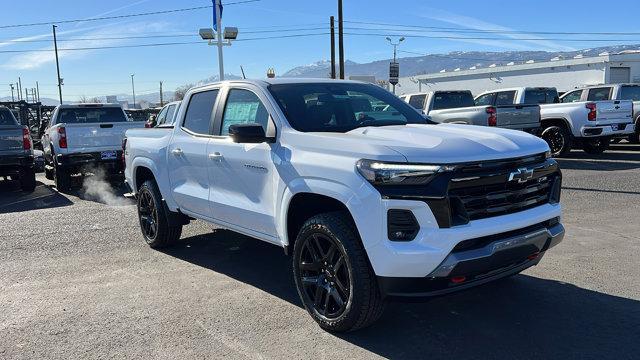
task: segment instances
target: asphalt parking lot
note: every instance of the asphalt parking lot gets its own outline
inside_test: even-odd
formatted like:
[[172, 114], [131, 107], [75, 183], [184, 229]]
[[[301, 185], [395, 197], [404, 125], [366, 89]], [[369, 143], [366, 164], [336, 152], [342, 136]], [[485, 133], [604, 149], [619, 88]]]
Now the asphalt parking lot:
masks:
[[564, 175], [564, 222], [568, 233], [563, 242], [547, 254], [538, 266], [517, 276], [465, 292], [420, 303], [392, 303], [381, 320], [369, 328], [354, 333], [335, 335], [320, 330], [302, 307], [293, 285], [289, 260], [279, 248], [197, 222], [185, 227], [180, 245], [162, 252], [151, 250], [142, 242], [133, 201], [80, 187], [70, 195], [57, 194], [52, 183], [39, 174], [39, 185], [33, 194], [21, 194], [14, 183], [0, 182], [0, 359], [75, 358], [349, 358], [439, 358], [456, 359], [471, 358], [532, 359], [549, 358], [638, 359], [640, 345], [640, 146], [623, 143], [600, 155], [589, 155], [576, 150], [560, 162]]

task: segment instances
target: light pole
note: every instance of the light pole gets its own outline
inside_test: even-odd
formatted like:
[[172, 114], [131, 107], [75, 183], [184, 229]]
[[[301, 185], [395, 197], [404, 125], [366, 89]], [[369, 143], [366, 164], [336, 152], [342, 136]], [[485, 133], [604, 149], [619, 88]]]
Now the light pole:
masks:
[[397, 42], [394, 43], [390, 37], [386, 37], [386, 39], [393, 47], [393, 60], [390, 66], [390, 70], [389, 81], [392, 85], [393, 92], [395, 95], [395, 87], [398, 82], [399, 70], [399, 65], [397, 62], [397, 48], [401, 42], [402, 42], [406, 39], [403, 37], [399, 38]]
[[16, 101], [15, 100], [14, 95], [14, 85], [12, 84], [10, 84], [11, 92], [12, 102]]
[[134, 78], [135, 74], [131, 74], [130, 76], [131, 76], [132, 89], [133, 97], [133, 108], [135, 109], [136, 100], [135, 97], [135, 91]]
[[220, 81], [224, 80], [223, 48], [223, 46], [231, 46], [231, 40], [235, 40], [238, 35], [238, 29], [235, 27], [222, 28], [221, 20], [222, 10], [221, 0], [213, 0], [214, 6], [214, 19], [215, 35], [214, 33], [214, 29], [210, 28], [203, 28], [199, 30], [199, 34], [202, 39], [208, 41], [208, 45], [216, 45], [218, 49], [219, 79]]
[[56, 31], [57, 26], [56, 25], [52, 25], [53, 33], [54, 45], [55, 55], [57, 74], [57, 81], [59, 93], [59, 101], [62, 106], [63, 101], [62, 94], [62, 89], [63, 81], [60, 75], [60, 70], [58, 52], [57, 42]]

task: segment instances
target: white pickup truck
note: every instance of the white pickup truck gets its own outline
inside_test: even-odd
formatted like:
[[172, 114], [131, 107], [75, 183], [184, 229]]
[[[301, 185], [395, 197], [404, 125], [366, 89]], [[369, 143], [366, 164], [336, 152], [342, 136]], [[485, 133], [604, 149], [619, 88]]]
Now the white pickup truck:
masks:
[[561, 173], [544, 140], [520, 131], [455, 124], [432, 125], [423, 115], [387, 91], [373, 84], [331, 80], [270, 79], [263, 81], [242, 80], [217, 83], [188, 90], [173, 126], [127, 131], [125, 143], [125, 180], [137, 198], [138, 215], [143, 237], [153, 249], [170, 245], [179, 240], [183, 226], [194, 218], [256, 238], [283, 248], [292, 258], [295, 283], [304, 307], [322, 328], [332, 331], [347, 331], [367, 326], [381, 316], [386, 300], [398, 297], [418, 298], [446, 294], [509, 276], [537, 264], [548, 249], [559, 243], [564, 235], [560, 206]]
[[440, 90], [430, 92], [402, 95], [402, 99], [417, 109], [421, 110], [436, 123], [453, 123], [497, 127], [524, 131], [537, 134], [540, 128], [540, 110], [538, 104], [523, 105], [495, 102], [488, 103], [474, 101], [472, 93], [467, 90], [458, 90], [444, 91]]
[[634, 128], [632, 115], [633, 111], [633, 105], [631, 101], [608, 100], [586, 96], [582, 96], [582, 90], [572, 91], [559, 97], [556, 89], [551, 87], [518, 87], [520, 88], [497, 89], [477, 95], [476, 102], [492, 98], [515, 104], [539, 104], [541, 119], [541, 136], [549, 145], [553, 156], [559, 156], [566, 155], [575, 144], [580, 145], [585, 152], [593, 154], [602, 153], [608, 148], [611, 137], [615, 136], [633, 134]]
[[75, 104], [73, 105], [59, 105], [54, 111], [42, 138], [42, 143], [45, 159], [45, 175], [49, 180], [54, 180], [58, 191], [68, 191], [71, 185], [71, 175], [100, 167], [107, 170], [107, 176], [122, 174], [122, 154], [121, 149], [125, 131], [132, 128], [144, 128], [144, 122], [137, 122], [129, 121], [121, 106], [117, 104]]

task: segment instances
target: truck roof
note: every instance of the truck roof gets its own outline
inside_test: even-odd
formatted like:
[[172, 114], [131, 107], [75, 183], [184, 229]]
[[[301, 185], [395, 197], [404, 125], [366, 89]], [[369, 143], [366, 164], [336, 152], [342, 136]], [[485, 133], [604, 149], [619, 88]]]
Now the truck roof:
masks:
[[534, 90], [548, 90], [553, 89], [557, 91], [558, 90], [554, 87], [537, 87], [533, 86], [535, 87], [522, 87], [500, 88], [491, 90], [487, 90], [482, 92], [477, 95], [476, 96], [476, 97], [481, 96], [485, 94], [497, 92], [512, 91], [524, 91], [533, 89]]
[[251, 84], [262, 87], [278, 84], [297, 84], [320, 83], [343, 83], [366, 84], [371, 84], [369, 83], [352, 80], [342, 80], [326, 78], [270, 78], [266, 79], [247, 79], [229, 80], [214, 82], [193, 87], [192, 89], [198, 89], [214, 85], [225, 84]]
[[81, 103], [79, 104], [66, 104], [58, 105], [58, 108], [62, 109], [73, 108], [97, 108], [101, 107], [118, 108], [122, 108], [120, 104], [114, 103], [105, 103], [107, 104], [99, 103]]
[[433, 90], [431, 91], [424, 92], [410, 93], [402, 94], [399, 96], [408, 96], [421, 95], [425, 95], [433, 93], [438, 93], [465, 92], [472, 92], [469, 90]]

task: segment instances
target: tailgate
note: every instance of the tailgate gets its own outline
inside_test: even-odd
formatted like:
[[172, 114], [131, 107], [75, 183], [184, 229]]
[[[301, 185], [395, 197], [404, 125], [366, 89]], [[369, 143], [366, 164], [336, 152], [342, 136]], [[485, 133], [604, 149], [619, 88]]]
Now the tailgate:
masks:
[[122, 145], [122, 140], [127, 129], [134, 128], [144, 128], [144, 122], [118, 122], [116, 123], [103, 123], [81, 124], [68, 124], [64, 125], [66, 132], [68, 147], [69, 151], [82, 150], [83, 152], [92, 148], [101, 148], [99, 149], [109, 148], [120, 149]]
[[497, 126], [499, 127], [513, 129], [525, 129], [540, 127], [540, 109], [539, 105], [505, 105], [505, 106], [496, 106]]
[[23, 141], [22, 128], [18, 128], [14, 127], [6, 128], [0, 127], [0, 155], [10, 155], [19, 154], [23, 153]]
[[610, 100], [606, 101], [596, 101], [596, 112], [597, 110], [596, 123], [598, 125], [602, 124], [623, 123], [628, 123], [632, 122], [633, 102], [626, 100]]

